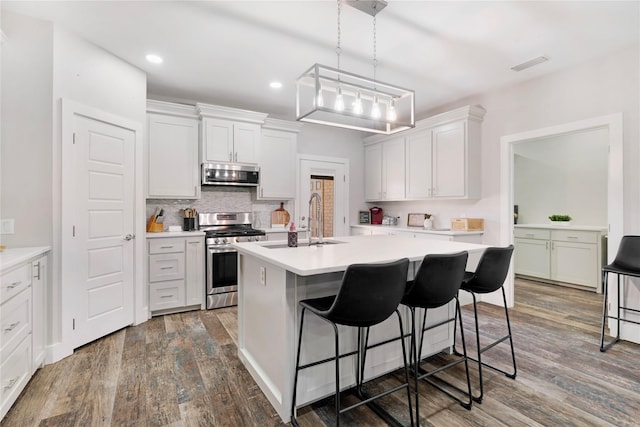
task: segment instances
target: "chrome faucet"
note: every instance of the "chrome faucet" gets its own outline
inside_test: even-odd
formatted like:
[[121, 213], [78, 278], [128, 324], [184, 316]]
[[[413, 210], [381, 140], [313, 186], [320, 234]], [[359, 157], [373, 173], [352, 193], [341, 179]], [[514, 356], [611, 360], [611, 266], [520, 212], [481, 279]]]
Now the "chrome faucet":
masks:
[[308, 223], [307, 228], [309, 235], [309, 244], [312, 244], [311, 230], [312, 210], [312, 205], [315, 198], [316, 200], [316, 211], [315, 218], [316, 224], [316, 233], [319, 240], [314, 244], [323, 244], [323, 230], [322, 211], [321, 202], [322, 204], [321, 196], [317, 193], [313, 193], [310, 198], [309, 203], [309, 208]]

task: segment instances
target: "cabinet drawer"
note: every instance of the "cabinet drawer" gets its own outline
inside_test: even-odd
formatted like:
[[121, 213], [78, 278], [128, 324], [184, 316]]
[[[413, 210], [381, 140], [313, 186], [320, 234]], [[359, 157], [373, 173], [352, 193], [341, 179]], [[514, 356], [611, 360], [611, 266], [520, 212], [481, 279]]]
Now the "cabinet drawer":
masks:
[[31, 284], [31, 263], [30, 263], [17, 269], [2, 275], [0, 279], [0, 302], [5, 302], [25, 289]]
[[1, 314], [0, 319], [0, 343], [2, 347], [0, 351], [0, 357], [4, 360], [6, 356], [14, 350], [18, 343], [31, 333], [31, 289], [27, 288], [22, 292], [2, 305], [0, 309]]
[[185, 240], [180, 238], [154, 238], [148, 240], [149, 244], [149, 254], [177, 253], [185, 253]]
[[149, 281], [151, 282], [184, 279], [185, 253], [172, 253], [170, 254], [158, 254], [149, 256]]
[[30, 378], [31, 360], [31, 340], [29, 336], [20, 342], [13, 352], [9, 354], [6, 358], [2, 357], [2, 364], [0, 367], [0, 400], [1, 404], [0, 415], [6, 413], [10, 407], [15, 401]]
[[553, 230], [551, 235], [553, 240], [558, 241], [574, 242], [583, 243], [589, 243], [596, 244], [598, 240], [599, 234], [594, 232], [584, 231], [560, 230]]
[[176, 280], [150, 284], [150, 309], [151, 311], [181, 307], [186, 304], [185, 297], [185, 284], [184, 280]]
[[519, 238], [524, 238], [545, 240], [549, 240], [551, 235], [550, 230], [543, 229], [529, 228], [514, 228], [514, 237]]

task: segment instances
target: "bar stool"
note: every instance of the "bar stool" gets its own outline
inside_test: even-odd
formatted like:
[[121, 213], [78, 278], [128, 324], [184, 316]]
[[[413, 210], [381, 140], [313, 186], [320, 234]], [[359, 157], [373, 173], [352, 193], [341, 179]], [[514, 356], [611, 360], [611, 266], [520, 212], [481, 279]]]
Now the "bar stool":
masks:
[[[415, 392], [416, 420], [419, 425], [419, 381], [423, 380], [451, 397], [467, 409], [471, 409], [471, 387], [466, 349], [464, 338], [462, 336], [463, 353], [462, 357], [430, 371], [426, 371], [420, 367], [425, 332], [435, 328], [455, 321], [457, 317], [460, 321], [460, 325], [462, 329], [462, 316], [457, 315], [460, 311], [460, 305], [458, 299], [458, 293], [465, 271], [468, 254], [466, 251], [458, 253], [426, 255], [416, 273], [414, 280], [407, 283], [407, 291], [401, 303], [410, 309], [412, 326], [411, 337], [411, 346], [412, 364], [415, 382]], [[458, 364], [465, 363], [467, 386], [466, 392], [434, 375]], [[456, 315], [451, 318], [426, 327], [426, 322], [428, 310], [448, 305], [453, 299], [456, 303]], [[422, 322], [420, 328], [420, 339], [418, 344], [416, 330], [416, 308], [423, 308]], [[449, 390], [454, 389], [467, 395], [468, 400], [464, 401]], [[446, 385], [449, 389], [443, 387], [442, 383]]]
[[[479, 403], [483, 400], [483, 387], [482, 366], [487, 367], [503, 374], [510, 378], [515, 379], [516, 375], [516, 362], [505, 292], [503, 285], [507, 276], [514, 247], [511, 245], [507, 247], [490, 247], [485, 249], [474, 272], [466, 272], [460, 289], [470, 292], [473, 298], [477, 353], [477, 359], [470, 357], [468, 358], [478, 363], [480, 396], [473, 396], [473, 400]], [[493, 292], [502, 289], [503, 300], [508, 334], [481, 348], [478, 318], [476, 294], [484, 294]], [[506, 340], [509, 340], [513, 366], [513, 372], [507, 372], [482, 361], [481, 354]], [[464, 336], [464, 331], [461, 327], [461, 336]], [[454, 352], [457, 352], [454, 345]]]
[[[405, 383], [401, 384], [372, 397], [366, 396], [362, 390], [364, 369], [367, 349], [399, 339], [396, 338], [370, 346], [368, 344], [369, 328], [382, 322], [396, 312], [401, 337], [405, 336], [398, 307], [405, 292], [409, 260], [405, 258], [394, 262], [379, 264], [351, 264], [345, 271], [337, 295], [299, 301], [302, 308], [298, 341], [291, 410], [291, 421], [294, 426], [298, 426], [295, 415], [298, 373], [304, 369], [333, 361], [335, 365], [335, 396], [336, 426], [340, 426], [340, 415], [350, 410], [366, 404], [389, 423], [400, 424], [372, 400], [390, 394], [403, 388], [407, 388], [407, 395], [411, 425], [414, 426], [406, 353], [404, 340], [400, 338], [404, 362]], [[334, 330], [335, 348], [335, 356], [300, 366], [301, 347], [305, 314], [308, 310], [331, 324]], [[356, 373], [356, 385], [355, 389], [357, 396], [363, 400], [346, 408], [340, 409], [340, 386], [339, 359], [353, 355], [357, 356]], [[344, 325], [358, 328], [358, 350], [340, 355], [339, 349], [339, 335], [337, 325]], [[363, 344], [361, 331], [366, 328], [366, 337]]]
[[[639, 324], [640, 322], [628, 319], [621, 318], [622, 310], [638, 313], [640, 313], [640, 310], [621, 305], [621, 283], [620, 276], [640, 277], [640, 236], [627, 235], [622, 237], [615, 259], [611, 264], [602, 267], [603, 299], [603, 309], [602, 324], [600, 344], [600, 351], [604, 352], [614, 344], [620, 341], [620, 321]], [[612, 273], [617, 275], [617, 307], [616, 316], [611, 316], [608, 311], [608, 273]], [[617, 334], [615, 339], [606, 345], [604, 344], [605, 334], [606, 318], [617, 319]]]

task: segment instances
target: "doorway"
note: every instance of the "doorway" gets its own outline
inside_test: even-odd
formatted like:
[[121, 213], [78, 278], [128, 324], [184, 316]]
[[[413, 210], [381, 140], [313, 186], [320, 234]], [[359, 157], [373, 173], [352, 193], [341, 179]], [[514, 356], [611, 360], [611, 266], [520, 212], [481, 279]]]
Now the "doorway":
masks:
[[[514, 218], [513, 212], [514, 200], [514, 145], [524, 142], [543, 141], [545, 138], [593, 129], [603, 128], [607, 130], [609, 152], [608, 165], [607, 200], [608, 238], [608, 256], [610, 260], [615, 254], [623, 233], [623, 127], [622, 112], [610, 115], [598, 117], [546, 128], [528, 131], [517, 134], [508, 135], [501, 138], [501, 179], [500, 183], [501, 205], [500, 213], [501, 235], [501, 245], [513, 244], [514, 240], [513, 232]], [[514, 306], [514, 275], [510, 273], [505, 284], [508, 306]], [[491, 295], [482, 300], [499, 305], [503, 304], [498, 298]]]
[[[349, 234], [347, 215], [349, 208], [348, 200], [349, 164], [347, 159], [323, 157], [319, 156], [300, 155], [298, 159], [299, 164], [298, 193], [296, 211], [298, 230], [306, 231], [310, 225], [312, 232], [312, 237], [316, 237], [315, 232], [315, 224], [309, 224], [309, 214], [312, 213], [312, 218], [316, 217], [318, 210], [318, 200], [320, 200], [319, 211], [323, 218], [323, 237], [343, 236]], [[314, 193], [319, 195], [312, 199]]]

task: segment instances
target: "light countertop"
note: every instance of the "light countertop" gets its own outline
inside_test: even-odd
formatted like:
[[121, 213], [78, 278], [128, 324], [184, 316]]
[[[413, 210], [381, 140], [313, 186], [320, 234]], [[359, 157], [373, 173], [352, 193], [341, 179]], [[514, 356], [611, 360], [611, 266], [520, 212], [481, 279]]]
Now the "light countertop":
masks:
[[237, 243], [231, 244], [240, 254], [253, 256], [301, 276], [306, 276], [343, 271], [351, 264], [360, 263], [376, 263], [389, 262], [405, 257], [413, 261], [422, 260], [426, 254], [453, 253], [465, 250], [471, 252], [484, 250], [487, 246], [478, 244], [410, 238], [406, 237], [379, 235], [371, 236], [344, 236], [324, 239], [342, 243], [333, 244], [305, 246], [306, 240], [299, 241], [299, 247], [295, 248], [282, 247], [276, 248], [268, 248], [268, 246], [281, 246], [284, 242], [255, 242]]
[[22, 248], [6, 249], [0, 252], [0, 272], [3, 273], [15, 266], [30, 260], [30, 259], [35, 258], [51, 250], [51, 246], [43, 246], [41, 247], [26, 247]]
[[351, 227], [366, 228], [368, 229], [387, 230], [391, 231], [408, 232], [430, 234], [434, 234], [451, 236], [468, 235], [480, 235], [484, 234], [484, 231], [461, 231], [446, 229], [434, 229], [430, 230], [419, 227], [406, 227], [391, 225], [382, 225], [360, 224], [351, 224]]
[[187, 231], [165, 232], [146, 232], [146, 238], [157, 238], [178, 237], [185, 237], [202, 236], [206, 235], [204, 231], [199, 231]]
[[514, 225], [514, 228], [524, 228], [547, 229], [560, 230], [583, 231], [592, 231], [607, 232], [607, 226], [598, 226], [576, 225], [571, 224], [567, 225], [556, 225], [549, 223], [547, 224], [518, 224]]

